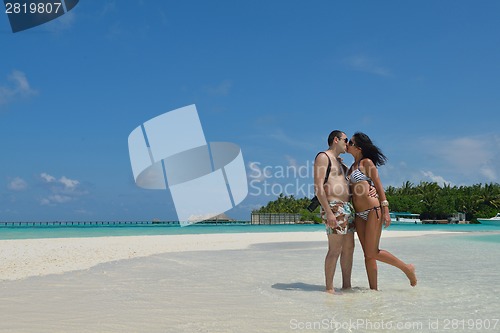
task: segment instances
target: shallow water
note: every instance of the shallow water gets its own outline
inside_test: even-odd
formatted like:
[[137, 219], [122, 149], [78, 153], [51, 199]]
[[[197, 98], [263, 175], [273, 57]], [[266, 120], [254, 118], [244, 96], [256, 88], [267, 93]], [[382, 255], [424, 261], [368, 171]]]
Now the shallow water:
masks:
[[[186, 227], [163, 225], [137, 225], [97, 226], [69, 226], [71, 227], [57, 226], [27, 227], [0, 227], [0, 239], [56, 238], [89, 237], [122, 236], [161, 235], [196, 234], [215, 233], [242, 233], [265, 232], [287, 232], [324, 231], [324, 225], [317, 224], [315, 225], [304, 224], [290, 225], [206, 225], [196, 224]], [[459, 232], [483, 232], [496, 231], [500, 232], [500, 226], [492, 226], [477, 224], [456, 224], [450, 225], [428, 224], [421, 224], [419, 225], [412, 224], [408, 225], [392, 225], [386, 230], [405, 231], [427, 231], [431, 230]]]
[[[410, 287], [407, 278], [396, 268], [379, 263], [379, 291], [369, 291], [359, 243], [356, 248], [353, 272], [353, 290], [332, 295], [323, 292], [323, 263], [327, 242], [306, 242], [259, 244], [243, 250], [170, 253], [103, 264], [89, 270], [1, 283], [0, 312], [3, 318], [0, 324], [0, 332], [304, 332], [386, 332], [390, 331], [457, 332], [499, 331], [500, 289], [498, 285], [500, 268], [500, 262], [495, 256], [500, 250], [500, 234], [471, 233], [383, 239], [381, 246], [405, 261], [414, 263], [417, 267], [418, 287]], [[339, 269], [335, 279], [336, 288], [340, 282]]]

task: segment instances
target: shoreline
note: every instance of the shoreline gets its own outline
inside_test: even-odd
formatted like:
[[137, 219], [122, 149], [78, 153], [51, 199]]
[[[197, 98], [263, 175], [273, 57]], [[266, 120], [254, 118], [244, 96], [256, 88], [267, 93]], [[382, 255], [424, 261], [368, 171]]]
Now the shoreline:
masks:
[[[315, 232], [276, 232], [254, 233], [214, 234], [166, 235], [122, 236], [70, 238], [49, 238], [0, 240], [0, 259], [2, 263], [0, 270], [0, 281], [13, 280], [18, 280], [30, 277], [54, 274], [61, 274], [73, 271], [85, 270], [100, 264], [115, 261], [150, 256], [163, 253], [201, 251], [242, 250], [256, 244], [271, 243], [310, 242], [323, 242], [326, 249], [327, 243], [324, 231]], [[436, 231], [395, 231], [387, 230], [382, 233], [382, 238], [403, 237], [415, 237], [429, 235], [441, 235], [458, 232]]]

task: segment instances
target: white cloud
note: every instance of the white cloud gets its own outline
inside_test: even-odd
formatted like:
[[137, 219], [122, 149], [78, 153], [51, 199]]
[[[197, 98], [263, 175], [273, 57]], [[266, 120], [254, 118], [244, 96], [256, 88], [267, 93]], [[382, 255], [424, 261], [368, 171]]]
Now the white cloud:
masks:
[[288, 162], [288, 166], [285, 167], [286, 173], [286, 178], [297, 178], [309, 180], [313, 181], [314, 169], [314, 161], [310, 160], [306, 160], [305, 164], [300, 164], [296, 159], [286, 154], [285, 157]]
[[208, 94], [216, 96], [226, 96], [229, 94], [230, 90], [232, 87], [232, 82], [229, 80], [225, 80], [219, 84], [212, 86], [205, 87], [205, 90]]
[[53, 176], [46, 173], [42, 173], [41, 172], [40, 177], [45, 183], [51, 183], [55, 185], [59, 185], [62, 189], [69, 191], [71, 191], [75, 190], [80, 183], [78, 180], [76, 180], [70, 179], [65, 176], [63, 176], [58, 179], [57, 179]]
[[476, 167], [477, 171], [478, 164], [489, 160], [491, 156], [491, 153], [486, 145], [484, 145], [482, 140], [478, 138], [461, 137], [461, 138], [446, 140], [441, 139], [435, 149], [442, 157], [444, 159], [451, 163], [458, 163], [462, 165], [466, 168], [471, 168]]
[[294, 168], [298, 168], [298, 165], [299, 167], [297, 160], [292, 157], [288, 155], [285, 155], [286, 160], [287, 158], [288, 164], [289, 166]]
[[106, 1], [108, 2], [104, 2], [103, 8], [101, 9], [100, 16], [105, 16], [109, 14], [116, 13], [117, 10], [115, 1]]
[[41, 175], [40, 173], [40, 176], [44, 181], [48, 183], [55, 182], [56, 178], [46, 173], [42, 173]]
[[11, 190], [16, 191], [20, 191], [25, 190], [28, 186], [27, 182], [23, 179], [19, 177], [15, 177], [8, 185], [8, 188]]
[[484, 176], [486, 181], [498, 181], [497, 166], [500, 161], [500, 139], [495, 135], [481, 135], [473, 137], [462, 137], [454, 139], [438, 139], [439, 145], [435, 146], [434, 151], [437, 155], [436, 157], [441, 158], [448, 163], [450, 168], [467, 175], [474, 174]]
[[13, 70], [7, 79], [8, 83], [5, 85], [0, 85], [0, 104], [6, 104], [17, 98], [22, 98], [30, 96], [36, 94], [37, 92], [36, 90], [32, 89], [25, 74], [22, 72], [17, 70]]
[[45, 27], [48, 31], [53, 33], [57, 33], [68, 30], [69, 29], [73, 26], [76, 21], [76, 15], [74, 10], [67, 12], [63, 15], [54, 20], [51, 21], [46, 24]]
[[89, 215], [93, 214], [89, 211], [85, 209], [77, 209], [76, 211], [75, 209], [75, 213], [81, 214], [84, 215]]
[[375, 60], [362, 55], [354, 55], [356, 56], [351, 56], [345, 59], [344, 58], [344, 63], [349, 67], [354, 70], [368, 73], [373, 74], [380, 76], [386, 77], [391, 76], [390, 70], [377, 64]]
[[80, 183], [78, 180], [73, 180], [68, 178], [64, 176], [62, 176], [59, 180], [60, 183], [64, 185], [66, 189], [70, 189], [71, 190], [76, 188]]
[[423, 172], [419, 170], [414, 169], [412, 163], [409, 164], [405, 161], [397, 161], [391, 159], [392, 163], [389, 162], [379, 169], [379, 174], [384, 186], [385, 187], [389, 186], [400, 187], [407, 181], [417, 184], [423, 181], [429, 181], [429, 178], [425, 176]]
[[87, 194], [87, 192], [81, 189], [81, 185], [80, 181], [76, 180], [63, 176], [58, 179], [50, 174], [44, 172], [40, 174], [40, 178], [43, 183], [47, 185], [46, 189], [49, 193], [47, 196], [40, 200], [41, 205], [53, 205], [66, 203], [75, 200], [82, 195]]
[[442, 176], [434, 175], [434, 173], [430, 171], [421, 171], [422, 175], [426, 178], [430, 179], [433, 182], [435, 182], [442, 186], [445, 185], [443, 184], [453, 185], [452, 182], [445, 180]]
[[400, 153], [400, 161], [391, 158], [392, 167], [390, 163], [380, 170], [387, 169], [383, 175], [385, 180], [384, 185], [400, 186], [403, 182], [408, 180], [416, 184], [422, 181], [432, 181], [457, 185], [476, 184], [480, 183], [499, 182], [500, 178], [498, 165], [500, 165], [500, 136], [495, 133], [483, 133], [479, 135], [464, 136], [461, 132], [459, 137], [446, 137], [428, 134], [424, 137], [412, 137], [404, 143], [405, 151]]
[[25, 74], [24, 73], [17, 70], [13, 70], [9, 78], [14, 83], [18, 90], [18, 91], [28, 93], [32, 92], [28, 81]]
[[73, 198], [69, 196], [66, 195], [54, 194], [40, 200], [41, 205], [52, 205], [64, 203], [68, 202], [73, 200]]
[[261, 167], [261, 163], [259, 162], [250, 162], [249, 161], [248, 166], [251, 171], [250, 173], [247, 173], [248, 177], [251, 181], [261, 182], [268, 178], [272, 177], [271, 172], [269, 168]]
[[256, 117], [254, 121], [255, 123], [258, 127], [265, 126], [272, 126], [279, 122], [279, 121], [275, 115], [271, 113], [267, 113], [264, 115]]
[[259, 208], [263, 207], [263, 204], [261, 203], [250, 203], [246, 201], [237, 206], [237, 208], [244, 210], [250, 211], [259, 209]]
[[480, 173], [481, 174], [488, 179], [488, 180], [493, 182], [498, 180], [497, 171], [490, 166], [482, 166], [479, 171]]
[[297, 147], [302, 148], [307, 150], [311, 150], [313, 147], [312, 145], [302, 140], [301, 140], [288, 136], [282, 129], [276, 128], [271, 132], [268, 135], [269, 138], [296, 148]]

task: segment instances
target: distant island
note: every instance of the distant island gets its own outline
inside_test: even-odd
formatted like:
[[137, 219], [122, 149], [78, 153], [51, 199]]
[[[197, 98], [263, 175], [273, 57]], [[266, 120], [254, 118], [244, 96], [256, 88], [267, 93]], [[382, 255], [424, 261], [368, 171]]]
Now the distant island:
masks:
[[[448, 184], [441, 186], [435, 182], [420, 182], [417, 186], [407, 180], [401, 187], [388, 186], [385, 190], [387, 199], [390, 203], [390, 211], [411, 212], [415, 214], [419, 214], [421, 219], [430, 220], [445, 220], [458, 212], [465, 213], [466, 220], [477, 224], [477, 217], [488, 217], [495, 216], [500, 210], [500, 184], [496, 183], [482, 184], [477, 184], [470, 186], [452, 186]], [[267, 213], [276, 213], [299, 214], [302, 222], [322, 223], [319, 214], [319, 207], [312, 213], [306, 209], [310, 202], [310, 198], [296, 198], [292, 195], [288, 196], [281, 193], [276, 200], [270, 201], [264, 206], [251, 212], [252, 214]]]

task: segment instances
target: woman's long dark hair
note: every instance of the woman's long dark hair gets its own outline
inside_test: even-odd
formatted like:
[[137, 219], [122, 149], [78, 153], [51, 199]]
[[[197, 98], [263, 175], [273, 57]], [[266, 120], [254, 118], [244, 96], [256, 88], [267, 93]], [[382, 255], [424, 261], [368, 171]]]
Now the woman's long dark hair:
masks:
[[362, 153], [363, 157], [368, 158], [377, 166], [384, 165], [387, 160], [387, 158], [378, 147], [374, 145], [369, 137], [365, 134], [361, 132], [356, 132], [353, 136], [355, 140], [355, 143], [357, 147], [361, 148]]

